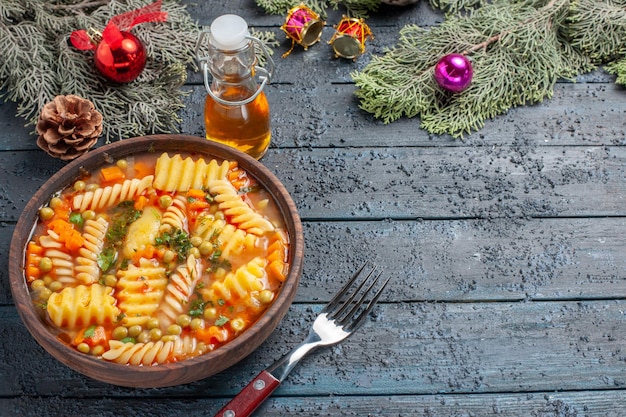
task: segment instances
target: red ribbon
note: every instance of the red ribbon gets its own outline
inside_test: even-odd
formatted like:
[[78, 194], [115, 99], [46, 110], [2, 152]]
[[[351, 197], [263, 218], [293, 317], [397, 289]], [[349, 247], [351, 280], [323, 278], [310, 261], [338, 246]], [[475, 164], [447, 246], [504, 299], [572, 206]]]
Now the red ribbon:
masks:
[[[164, 22], [167, 18], [167, 12], [162, 12], [161, 9], [162, 0], [157, 0], [156, 2], [141, 8], [120, 14], [112, 17], [105, 28], [102, 33], [102, 40], [106, 42], [113, 47], [123, 39], [121, 32], [126, 31], [139, 24], [147, 22]], [[71, 33], [70, 37], [70, 41], [75, 48], [82, 50], [94, 50], [98, 46], [85, 30], [78, 30]]]

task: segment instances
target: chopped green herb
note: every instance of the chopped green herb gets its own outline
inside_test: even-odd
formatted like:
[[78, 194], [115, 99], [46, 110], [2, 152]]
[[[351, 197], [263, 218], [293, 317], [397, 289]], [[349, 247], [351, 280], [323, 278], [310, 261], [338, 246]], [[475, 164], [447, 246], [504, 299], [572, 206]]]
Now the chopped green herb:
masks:
[[96, 325], [93, 325], [91, 326], [85, 330], [84, 334], [84, 338], [89, 339], [87, 338], [92, 338], [95, 334]]
[[72, 212], [69, 217], [69, 222], [75, 225], [79, 228], [82, 228], [84, 224], [84, 219], [80, 213], [76, 212]]
[[222, 315], [220, 315], [220, 317], [215, 321], [215, 325], [220, 327], [224, 325], [231, 320], [228, 319], [228, 318]]
[[219, 306], [224, 306], [225, 304], [225, 300], [221, 299], [217, 299], [219, 300], [217, 301]]
[[136, 339], [132, 337], [126, 337], [120, 340], [123, 343], [136, 343]]
[[208, 303], [204, 302], [201, 298], [195, 298], [191, 303], [189, 311], [189, 315], [192, 317], [197, 317], [202, 315], [207, 304]]
[[155, 243], [158, 245], [163, 245], [173, 250], [177, 253], [180, 260], [183, 260], [187, 258], [187, 254], [189, 250], [192, 246], [190, 242], [189, 235], [184, 231], [180, 229], [176, 229], [174, 232], [170, 233], [165, 232], [155, 239]]
[[97, 264], [102, 272], [106, 272], [112, 267], [116, 260], [117, 255], [117, 251], [111, 246], [106, 246], [102, 251], [97, 257]]

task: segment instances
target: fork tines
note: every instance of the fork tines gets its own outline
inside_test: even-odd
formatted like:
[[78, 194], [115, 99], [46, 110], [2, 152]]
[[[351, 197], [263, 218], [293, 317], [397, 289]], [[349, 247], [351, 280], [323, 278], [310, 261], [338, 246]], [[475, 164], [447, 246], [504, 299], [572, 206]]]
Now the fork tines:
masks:
[[[327, 313], [328, 317], [344, 327], [344, 330], [350, 332], [356, 329], [362, 324], [377, 302], [389, 281], [389, 277], [379, 284], [383, 271], [379, 269], [376, 265], [371, 266], [369, 262], [365, 262], [360, 268], [329, 303], [324, 309], [323, 312]], [[352, 290], [352, 287], [358, 282], [356, 289]], [[378, 287], [376, 291], [373, 290]]]

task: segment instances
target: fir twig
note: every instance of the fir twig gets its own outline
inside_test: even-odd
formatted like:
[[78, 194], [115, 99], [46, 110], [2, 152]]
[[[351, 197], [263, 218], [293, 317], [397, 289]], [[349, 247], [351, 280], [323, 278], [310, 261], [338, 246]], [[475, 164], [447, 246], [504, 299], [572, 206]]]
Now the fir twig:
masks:
[[151, 133], [170, 133], [176, 130], [180, 121], [178, 113], [183, 106], [181, 87], [186, 80], [186, 67], [193, 64], [193, 53], [199, 29], [192, 21], [184, 6], [175, 1], [164, 1], [162, 7], [168, 14], [167, 22], [141, 24], [131, 30], [146, 47], [148, 58], [146, 67], [138, 79], [128, 84], [111, 84], [99, 75], [93, 63], [93, 52], [78, 51], [68, 44], [69, 34], [74, 30], [91, 28], [103, 29], [112, 16], [145, 6], [146, 0], [84, 0], [72, 3], [62, 0], [1, 0], [0, 5], [0, 75], [0, 89], [5, 90], [5, 98], [18, 102], [17, 115], [26, 119], [29, 125], [34, 125], [42, 107], [57, 95], [75, 94], [92, 101], [104, 117], [103, 132], [106, 142]]
[[[566, 0], [512, 2], [496, 0], [463, 16], [451, 16], [439, 26], [427, 31], [411, 24], [401, 30], [399, 43], [383, 56], [374, 58], [363, 71], [351, 74], [358, 88], [355, 93], [361, 100], [360, 107], [387, 123], [404, 116], [410, 117], [421, 116], [421, 126], [433, 134], [446, 133], [458, 138], [482, 127], [485, 120], [505, 112], [512, 107], [536, 103], [552, 96], [554, 85], [559, 78], [571, 78], [580, 72], [592, 69], [589, 60], [564, 42], [557, 29], [565, 23], [570, 3]], [[446, 54], [464, 52], [471, 60], [474, 67], [474, 77], [471, 85], [460, 94], [452, 94], [441, 89], [434, 80], [433, 71], [437, 60]]]

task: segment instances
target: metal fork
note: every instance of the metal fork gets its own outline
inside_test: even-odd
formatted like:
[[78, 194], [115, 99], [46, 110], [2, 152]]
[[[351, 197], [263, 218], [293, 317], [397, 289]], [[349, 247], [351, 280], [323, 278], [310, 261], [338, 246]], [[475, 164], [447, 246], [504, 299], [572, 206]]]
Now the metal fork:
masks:
[[[261, 372], [235, 397], [214, 416], [217, 417], [246, 417], [251, 415], [257, 407], [261, 405], [289, 374], [303, 357], [317, 347], [333, 345], [345, 339], [362, 325], [378, 300], [389, 281], [389, 277], [379, 284], [382, 273], [375, 265], [370, 267], [367, 261], [322, 310], [315, 320], [305, 340], [297, 346], [293, 350], [269, 367]], [[351, 288], [358, 282], [355, 290]]]

